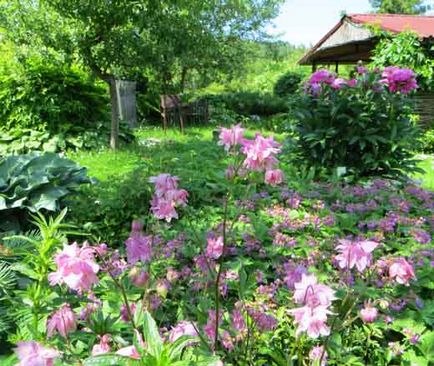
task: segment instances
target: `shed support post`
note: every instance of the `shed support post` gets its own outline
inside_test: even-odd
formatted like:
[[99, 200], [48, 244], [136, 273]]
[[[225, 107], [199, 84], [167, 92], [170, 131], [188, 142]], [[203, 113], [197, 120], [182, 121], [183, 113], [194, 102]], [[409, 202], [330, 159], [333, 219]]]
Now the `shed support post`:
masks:
[[315, 62], [313, 62], [312, 65], [312, 72], [315, 72], [317, 68], [317, 66]]
[[335, 73], [338, 74], [339, 64], [339, 63], [337, 60], [335, 63]]

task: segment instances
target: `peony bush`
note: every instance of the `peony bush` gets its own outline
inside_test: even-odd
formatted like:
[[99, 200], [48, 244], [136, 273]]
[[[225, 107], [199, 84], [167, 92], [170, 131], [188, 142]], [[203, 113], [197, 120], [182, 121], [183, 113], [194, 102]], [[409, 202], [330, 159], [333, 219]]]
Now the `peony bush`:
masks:
[[155, 192], [149, 207], [153, 218], [145, 228], [141, 222], [134, 221], [124, 248], [114, 249], [107, 243], [68, 243], [62, 218], [48, 221], [38, 217], [41, 239], [26, 239], [30, 245], [21, 253], [22, 263], [14, 269], [26, 283], [7, 298], [11, 312], [22, 312], [10, 341], [16, 343], [16, 357], [19, 366], [44, 365], [372, 365], [405, 364], [430, 365], [434, 360], [433, 344], [434, 340], [434, 252], [432, 245], [434, 195], [410, 183], [377, 179], [362, 185], [316, 184], [299, 191], [290, 190], [279, 167], [280, 144], [271, 137], [258, 134], [249, 139], [240, 125], [221, 129], [219, 143], [227, 152], [228, 167], [225, 173], [227, 189], [219, 207], [193, 211], [188, 206], [188, 192], [182, 188], [182, 181], [166, 172], [150, 179]]
[[324, 169], [329, 173], [338, 169], [356, 177], [367, 176], [375, 176], [396, 177], [417, 170], [413, 157], [419, 130], [411, 118], [412, 106], [411, 95], [418, 87], [415, 73], [409, 69], [404, 69], [393, 66], [387, 67], [383, 70], [376, 69], [371, 71], [362, 66], [358, 66], [354, 78], [348, 80], [338, 77], [326, 70], [315, 71], [305, 84], [303, 92], [295, 100], [292, 107], [293, 117], [296, 121], [297, 150], [303, 161], [320, 170]]

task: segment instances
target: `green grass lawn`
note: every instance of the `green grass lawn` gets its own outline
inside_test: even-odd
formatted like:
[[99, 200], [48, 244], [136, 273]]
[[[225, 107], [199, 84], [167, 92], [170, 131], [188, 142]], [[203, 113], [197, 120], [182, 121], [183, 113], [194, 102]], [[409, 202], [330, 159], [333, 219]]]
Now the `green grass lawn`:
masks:
[[[98, 151], [84, 151], [68, 154], [71, 159], [88, 168], [90, 176], [102, 181], [117, 177], [122, 177], [139, 168], [145, 168], [154, 171], [169, 171], [173, 174], [190, 177], [201, 174], [207, 173], [214, 174], [219, 166], [221, 171], [224, 167], [224, 156], [221, 148], [212, 142], [214, 126], [188, 128], [183, 135], [176, 129], [170, 129], [166, 131], [158, 127], [151, 127], [139, 129], [136, 133], [137, 139], [136, 143], [123, 147], [116, 151], [105, 149]], [[417, 174], [413, 177], [420, 181], [423, 187], [434, 191], [434, 156], [423, 156], [420, 167], [425, 170], [425, 174]], [[283, 141], [284, 135], [273, 133], [277, 140]], [[261, 128], [256, 129], [264, 134], [272, 133]], [[252, 138], [255, 130], [251, 128], [248, 133]]]

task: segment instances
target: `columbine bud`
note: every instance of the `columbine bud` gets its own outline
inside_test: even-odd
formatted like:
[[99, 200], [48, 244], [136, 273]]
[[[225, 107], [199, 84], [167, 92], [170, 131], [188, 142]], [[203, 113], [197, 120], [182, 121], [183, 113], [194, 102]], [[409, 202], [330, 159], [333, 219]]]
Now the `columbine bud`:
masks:
[[158, 280], [156, 287], [156, 290], [159, 296], [166, 298], [170, 286], [167, 280]]
[[135, 286], [140, 287], [145, 287], [149, 280], [149, 274], [146, 272], [136, 267], [133, 267], [130, 272], [129, 275], [131, 281]]
[[171, 283], [176, 282], [174, 281], [178, 280], [180, 275], [178, 271], [175, 270], [171, 267], [170, 266], [167, 270], [166, 277], [167, 280]]

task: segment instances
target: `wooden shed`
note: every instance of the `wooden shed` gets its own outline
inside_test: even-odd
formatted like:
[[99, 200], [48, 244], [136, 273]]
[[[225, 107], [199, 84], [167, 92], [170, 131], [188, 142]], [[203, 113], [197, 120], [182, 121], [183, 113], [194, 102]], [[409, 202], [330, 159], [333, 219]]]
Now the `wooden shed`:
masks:
[[[372, 28], [374, 27], [386, 31], [393, 33], [397, 33], [410, 30], [418, 34], [422, 42], [427, 43], [434, 46], [434, 16], [407, 15], [395, 14], [353, 14], [343, 16], [337, 24], [299, 60], [299, 64], [304, 65], [311, 65], [314, 71], [318, 65], [333, 65], [337, 73], [340, 64], [354, 64], [359, 61], [370, 62], [372, 52], [379, 40]], [[434, 120], [434, 93], [425, 93], [417, 95], [417, 108], [423, 122], [429, 123]]]

